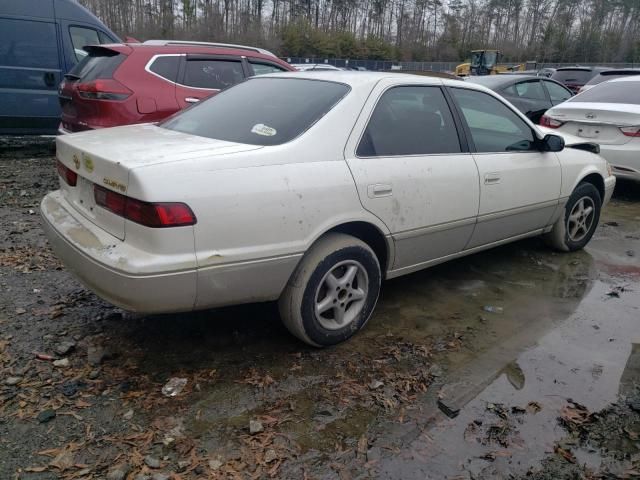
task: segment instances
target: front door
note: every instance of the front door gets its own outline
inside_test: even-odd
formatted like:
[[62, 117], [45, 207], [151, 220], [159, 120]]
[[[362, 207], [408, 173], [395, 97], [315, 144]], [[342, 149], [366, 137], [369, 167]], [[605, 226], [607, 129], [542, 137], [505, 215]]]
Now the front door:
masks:
[[548, 225], [558, 204], [561, 186], [561, 168], [556, 153], [539, 151], [539, 143], [530, 125], [504, 103], [488, 93], [462, 88], [450, 88], [466, 125], [480, 177], [480, 205], [477, 225], [468, 248], [479, 246], [533, 232], [541, 229]]
[[363, 111], [347, 147], [346, 156], [363, 206], [383, 221], [389, 229], [395, 243], [396, 256], [392, 269], [402, 273], [419, 268], [429, 262], [463, 250], [472, 234], [477, 215], [479, 195], [478, 172], [472, 156], [458, 135], [451, 111], [440, 86], [429, 86], [418, 84], [391, 87], [383, 81], [378, 84]]

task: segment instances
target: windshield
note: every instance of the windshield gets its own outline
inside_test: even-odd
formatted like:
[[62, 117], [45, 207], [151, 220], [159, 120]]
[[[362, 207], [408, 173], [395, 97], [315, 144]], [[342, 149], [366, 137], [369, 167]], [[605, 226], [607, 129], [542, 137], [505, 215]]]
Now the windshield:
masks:
[[483, 54], [482, 52], [473, 52], [472, 55], [471, 64], [474, 68], [480, 66]]
[[580, 69], [567, 69], [565, 70], [558, 70], [550, 77], [553, 79], [561, 83], [577, 84], [582, 85], [586, 84], [596, 73], [590, 70]]
[[598, 75], [590, 80], [586, 85], [594, 85], [599, 84], [606, 81], [633, 75], [640, 75], [640, 70], [638, 71], [623, 71], [603, 72]]
[[263, 77], [247, 80], [171, 118], [159, 126], [193, 135], [234, 142], [266, 146], [283, 144], [295, 138], [308, 129], [334, 107], [349, 92], [349, 86], [339, 83], [310, 79], [280, 78], [268, 78]]
[[640, 105], [640, 88], [638, 88], [639, 82], [633, 81], [615, 81], [602, 83], [568, 100], [570, 102], [612, 103], [623, 104], [631, 104]]

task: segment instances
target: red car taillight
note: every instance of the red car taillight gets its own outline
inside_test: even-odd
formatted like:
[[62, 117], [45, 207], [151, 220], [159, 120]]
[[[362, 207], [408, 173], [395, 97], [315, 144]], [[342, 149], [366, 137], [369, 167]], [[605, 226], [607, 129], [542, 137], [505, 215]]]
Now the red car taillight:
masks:
[[123, 100], [129, 97], [133, 92], [126, 87], [115, 80], [111, 79], [98, 79], [85, 83], [81, 83], [76, 86], [79, 96], [86, 99], [101, 100]]
[[543, 115], [540, 120], [540, 125], [543, 126], [550, 128], [558, 128], [564, 124], [565, 122], [560, 121], [552, 118], [545, 115]]
[[183, 203], [173, 202], [166, 202], [154, 203], [144, 202], [112, 191], [94, 184], [94, 197], [96, 204], [110, 211], [115, 214], [142, 225], [153, 228], [173, 227], [194, 225], [197, 221], [195, 216], [189, 206]]
[[640, 127], [638, 126], [632, 126], [628, 127], [620, 127], [621, 132], [626, 136], [631, 137], [640, 137]]
[[60, 160], [56, 160], [57, 166], [57, 170], [60, 177], [70, 186], [76, 186], [77, 182], [77, 173], [73, 171], [64, 165]]

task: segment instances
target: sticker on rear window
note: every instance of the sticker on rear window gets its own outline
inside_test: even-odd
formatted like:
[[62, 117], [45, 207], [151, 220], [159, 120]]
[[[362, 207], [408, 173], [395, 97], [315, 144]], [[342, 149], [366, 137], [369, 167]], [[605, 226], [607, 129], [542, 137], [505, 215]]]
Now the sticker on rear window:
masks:
[[263, 124], [257, 124], [252, 127], [251, 132], [262, 136], [275, 136], [277, 132], [276, 129], [273, 128]]

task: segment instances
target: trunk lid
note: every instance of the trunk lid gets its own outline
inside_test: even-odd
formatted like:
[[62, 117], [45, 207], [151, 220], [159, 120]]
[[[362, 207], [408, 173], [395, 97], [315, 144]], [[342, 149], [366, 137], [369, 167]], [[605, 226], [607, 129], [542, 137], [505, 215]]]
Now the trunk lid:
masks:
[[[60, 181], [62, 191], [69, 203], [81, 214], [93, 223], [123, 241], [125, 237], [125, 219], [97, 205], [94, 198], [94, 184], [122, 194], [127, 195], [130, 171], [136, 168], [183, 160], [194, 157], [219, 155], [256, 150], [264, 147], [254, 145], [240, 144], [190, 135], [157, 127], [149, 124], [141, 124], [86, 132], [73, 135], [58, 136], [56, 143], [56, 155], [59, 161], [78, 174], [76, 187], [69, 186], [64, 180]], [[172, 198], [165, 201], [181, 201]]]
[[630, 141], [632, 137], [624, 136], [619, 127], [640, 125], [640, 116], [636, 105], [609, 103], [585, 103], [570, 101], [553, 108], [546, 113], [547, 116], [566, 123], [559, 128], [564, 132], [596, 143], [622, 145]]

